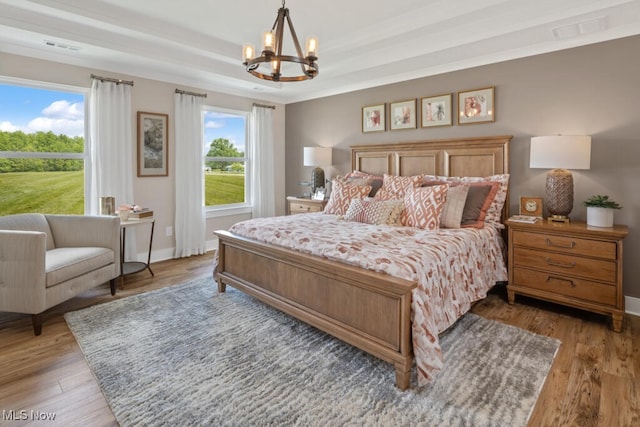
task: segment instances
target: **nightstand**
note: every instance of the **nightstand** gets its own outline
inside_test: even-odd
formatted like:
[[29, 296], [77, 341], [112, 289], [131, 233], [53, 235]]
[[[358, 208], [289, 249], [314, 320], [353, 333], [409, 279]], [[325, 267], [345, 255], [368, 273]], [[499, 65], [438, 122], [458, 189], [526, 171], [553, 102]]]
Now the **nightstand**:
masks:
[[507, 288], [509, 303], [513, 305], [516, 293], [611, 316], [613, 331], [621, 332], [624, 312], [624, 300], [622, 274], [623, 258], [623, 240], [629, 232], [627, 226], [615, 225], [611, 228], [590, 227], [581, 222], [555, 223], [539, 220], [533, 224], [507, 221], [508, 233], [508, 259], [509, 281]]
[[287, 210], [289, 215], [304, 213], [317, 212], [322, 212], [327, 204], [327, 200], [314, 200], [309, 198], [305, 198], [292, 196], [287, 196], [287, 202], [288, 208]]

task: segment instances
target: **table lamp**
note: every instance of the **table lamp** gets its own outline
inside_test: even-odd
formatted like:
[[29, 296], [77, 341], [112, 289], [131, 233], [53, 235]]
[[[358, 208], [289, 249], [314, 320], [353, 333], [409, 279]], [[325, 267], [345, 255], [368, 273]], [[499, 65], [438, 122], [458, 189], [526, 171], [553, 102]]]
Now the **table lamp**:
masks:
[[568, 216], [573, 207], [573, 176], [567, 169], [590, 169], [591, 136], [561, 135], [531, 137], [530, 156], [530, 168], [538, 168], [553, 169], [547, 173], [546, 182], [545, 204], [550, 214], [549, 221], [564, 222], [570, 221]]
[[312, 171], [311, 179], [312, 195], [316, 193], [316, 188], [321, 188], [325, 186], [325, 177], [324, 170], [319, 166], [330, 166], [332, 162], [332, 147], [304, 147], [304, 157], [303, 162], [304, 166], [316, 166]]

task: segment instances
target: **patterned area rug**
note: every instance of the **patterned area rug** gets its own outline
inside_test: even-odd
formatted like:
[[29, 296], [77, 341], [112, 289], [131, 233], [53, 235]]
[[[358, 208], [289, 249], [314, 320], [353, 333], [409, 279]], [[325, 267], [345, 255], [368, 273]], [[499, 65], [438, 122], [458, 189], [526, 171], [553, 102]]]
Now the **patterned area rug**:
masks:
[[64, 317], [76, 338], [117, 420], [122, 427], [147, 425], [286, 426], [525, 426], [560, 344], [557, 340], [540, 336], [469, 313], [441, 336], [446, 363], [444, 369], [429, 386], [401, 392], [394, 385], [394, 371], [391, 365], [304, 324], [230, 287], [220, 295], [212, 279], [206, 278], [68, 313]]

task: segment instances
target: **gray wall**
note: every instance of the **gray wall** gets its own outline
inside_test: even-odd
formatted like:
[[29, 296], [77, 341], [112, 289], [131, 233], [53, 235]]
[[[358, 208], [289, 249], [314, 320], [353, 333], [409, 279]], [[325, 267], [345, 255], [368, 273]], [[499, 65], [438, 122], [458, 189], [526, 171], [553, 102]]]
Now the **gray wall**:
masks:
[[[309, 181], [311, 168], [302, 166], [302, 146], [333, 146], [334, 166], [326, 171], [330, 177], [350, 170], [350, 145], [413, 141], [471, 136], [513, 135], [510, 148], [511, 195], [510, 212], [517, 212], [519, 196], [544, 196], [546, 170], [529, 168], [529, 146], [531, 136], [563, 134], [584, 134], [592, 136], [591, 170], [574, 172], [575, 202], [571, 218], [578, 220], [586, 219], [586, 209], [581, 202], [592, 194], [608, 194], [625, 207], [616, 213], [615, 222], [628, 225], [631, 232], [624, 243], [624, 278], [625, 296], [640, 297], [640, 264], [637, 260], [640, 249], [639, 217], [640, 199], [637, 188], [640, 180], [640, 122], [637, 104], [640, 100], [640, 35], [613, 41], [515, 60], [309, 101], [286, 105], [286, 195], [297, 195], [308, 189], [298, 185], [298, 181]], [[454, 94], [454, 121], [457, 91], [495, 86], [496, 123], [433, 128], [391, 131], [361, 134], [361, 106], [425, 97], [450, 92]]]

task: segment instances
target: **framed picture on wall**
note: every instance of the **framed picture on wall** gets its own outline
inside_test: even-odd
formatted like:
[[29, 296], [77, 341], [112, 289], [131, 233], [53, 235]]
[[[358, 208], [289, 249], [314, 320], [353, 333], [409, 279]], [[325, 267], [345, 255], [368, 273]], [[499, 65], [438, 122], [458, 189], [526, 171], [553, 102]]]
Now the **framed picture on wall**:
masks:
[[458, 124], [462, 125], [465, 124], [486, 123], [495, 121], [494, 86], [490, 87], [458, 92]]
[[364, 133], [369, 132], [386, 131], [386, 126], [385, 109], [386, 103], [362, 107], [362, 132]]
[[390, 130], [407, 129], [415, 129], [417, 121], [416, 118], [416, 99], [396, 102], [390, 104]]
[[143, 112], [137, 112], [137, 177], [168, 176], [168, 115], [155, 113]]
[[453, 126], [452, 115], [452, 97], [451, 93], [421, 98], [421, 127], [426, 128], [426, 127], [449, 126]]

